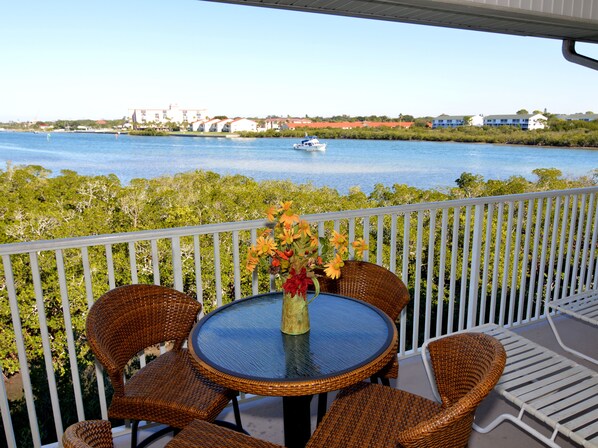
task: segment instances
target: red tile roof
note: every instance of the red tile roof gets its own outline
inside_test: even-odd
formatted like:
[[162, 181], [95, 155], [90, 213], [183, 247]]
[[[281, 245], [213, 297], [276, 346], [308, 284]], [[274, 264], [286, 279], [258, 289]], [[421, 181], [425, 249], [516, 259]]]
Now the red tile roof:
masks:
[[290, 129], [304, 128], [315, 129], [329, 128], [338, 129], [347, 129], [371, 127], [372, 128], [382, 127], [395, 128], [399, 127], [402, 128], [410, 128], [415, 122], [380, 122], [356, 121], [354, 122], [324, 122], [302, 123], [286, 123], [286, 126]]

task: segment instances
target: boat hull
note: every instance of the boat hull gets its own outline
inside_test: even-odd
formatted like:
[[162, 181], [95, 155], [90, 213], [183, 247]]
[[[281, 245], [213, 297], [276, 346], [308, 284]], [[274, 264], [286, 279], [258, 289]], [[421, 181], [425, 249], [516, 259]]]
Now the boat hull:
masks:
[[298, 144], [294, 144], [293, 147], [296, 150], [302, 150], [310, 152], [326, 151], [326, 145], [325, 143], [321, 143], [319, 144], [306, 145]]

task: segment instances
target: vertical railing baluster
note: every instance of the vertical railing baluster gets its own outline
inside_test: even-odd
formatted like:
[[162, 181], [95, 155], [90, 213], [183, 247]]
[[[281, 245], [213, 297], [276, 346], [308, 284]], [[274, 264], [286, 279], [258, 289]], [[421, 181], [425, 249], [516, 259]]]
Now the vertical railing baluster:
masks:
[[[317, 225], [318, 231], [318, 238], [320, 239], [325, 237], [325, 224], [323, 221], [319, 221]], [[320, 247], [319, 245], [318, 252], [321, 256], [322, 249], [321, 245]]]
[[504, 326], [505, 322], [505, 315], [507, 312], [507, 298], [509, 278], [509, 271], [511, 255], [512, 233], [513, 216], [514, 202], [509, 201], [508, 214], [507, 220], [505, 248], [503, 268], [502, 291], [499, 312], [499, 326]]
[[436, 210], [430, 210], [429, 222], [428, 247], [428, 253], [426, 271], [427, 269], [426, 286], [425, 320], [424, 329], [424, 340], [428, 340], [430, 337], [431, 317], [432, 307], [433, 283], [434, 282], [433, 275], [434, 271], [433, 267], [434, 263], [434, 250], [436, 226]]
[[[403, 243], [402, 266], [402, 279], [405, 285], [409, 288], [409, 273], [408, 269], [409, 265], [410, 247], [410, 214], [406, 213], [402, 215], [403, 217]], [[406, 342], [407, 334], [406, 336], [407, 306], [403, 308], [401, 314], [400, 337], [399, 351], [401, 355], [405, 354], [406, 348]], [[415, 351], [417, 347], [412, 346], [412, 349]], [[410, 298], [413, 302], [413, 297]]]
[[214, 232], [213, 236], [213, 240], [214, 262], [215, 290], [216, 294], [216, 303], [218, 307], [222, 306], [223, 302], [222, 291], [221, 262], [220, 255], [220, 245], [219, 232]]
[[153, 281], [155, 285], [161, 285], [160, 276], [160, 270], [159, 255], [157, 243], [156, 239], [152, 239], [151, 242], [152, 265]]
[[[348, 224], [348, 237], [350, 242], [356, 241], [355, 240], [355, 218], [350, 218]], [[355, 257], [355, 251], [352, 245], [349, 245], [349, 257], [352, 261]]]
[[[369, 216], [363, 218], [363, 236], [365, 243], [369, 249], [370, 245], [370, 221]], [[363, 260], [365, 261], [369, 261], [369, 250], [367, 250], [363, 252]]]
[[[397, 215], [393, 213], [390, 216], [391, 223], [390, 228], [390, 239], [389, 270], [394, 273], [398, 272], [397, 271], [396, 259], [397, 243]], [[350, 242], [354, 240], [354, 238], [350, 238]]]
[[[532, 257], [530, 271], [530, 283], [528, 289], [527, 307], [526, 320], [529, 321], [537, 316], [537, 312], [534, 314], [534, 295], [536, 288], [537, 260], [541, 231], [541, 226], [543, 207], [543, 199], [538, 199], [536, 207], [536, 214], [534, 230], [534, 235], [532, 251]], [[542, 259], [544, 256], [544, 252], [542, 252]], [[541, 269], [540, 274], [544, 273]]]
[[513, 258], [509, 304], [508, 325], [512, 326], [515, 320], [515, 310], [517, 306], [516, 298], [518, 287], [518, 276], [519, 262], [521, 247], [521, 239], [523, 219], [523, 202], [519, 201], [517, 204], [517, 219], [515, 237], [515, 243], [513, 249]]
[[[565, 243], [565, 238], [568, 222], [569, 205], [569, 201], [570, 197], [566, 195], [565, 199], [565, 203], [563, 207], [563, 217], [561, 221], [561, 231], [559, 241], [559, 247], [557, 263], [557, 268], [555, 274], [555, 285], [553, 295], [554, 293], [554, 299], [560, 298], [561, 277], [563, 260]], [[564, 283], [563, 288], [564, 290]]]
[[114, 267], [112, 248], [111, 244], [106, 244], [105, 249], [107, 265], [108, 280], [109, 284], [109, 289], [113, 289], [116, 287]]
[[201, 314], [203, 317], [204, 311], [203, 288], [202, 271], [201, 254], [200, 235], [193, 235], [194, 255], [194, 268], [196, 291], [197, 301], [202, 304]]
[[235, 230], [232, 234], [233, 254], [234, 278], [234, 297], [236, 301], [242, 297], [241, 290], [241, 273], [240, 266], [239, 243], [239, 232]]
[[538, 319], [541, 315], [541, 307], [543, 300], [543, 296], [544, 282], [548, 253], [547, 254], [548, 242], [550, 239], [551, 230], [550, 226], [552, 209], [552, 198], [546, 198], [546, 209], [544, 219], [544, 228], [542, 234], [542, 243], [539, 272], [539, 280], [536, 292], [536, 300], [534, 318]]
[[15, 340], [19, 362], [19, 366], [29, 422], [32, 441], [35, 448], [41, 448], [41, 439], [35, 406], [29, 368], [24, 340], [14, 279], [10, 257], [9, 255], [3, 255], [3, 264], [6, 283], [6, 288], [9, 300], [13, 330], [15, 334]]
[[467, 303], [468, 283], [469, 254], [470, 250], [471, 219], [471, 206], [466, 206], [465, 211], [465, 221], [463, 241], [463, 247], [461, 257], [462, 261], [462, 265], [460, 287], [459, 312], [458, 321], [458, 331], [465, 329], [465, 315], [468, 307]]
[[[598, 204], [595, 208], [595, 211], [593, 221], [592, 244], [591, 242], [590, 257], [588, 267], [588, 272], [586, 280], [586, 289], [595, 288], [597, 287], [596, 282], [597, 276], [596, 274], [592, 275], [593, 266], [596, 261], [595, 257], [596, 251], [595, 251], [597, 243], [598, 237]], [[598, 263], [595, 264], [597, 271], [598, 269]], [[593, 197], [597, 195], [594, 193]]]
[[46, 319], [44, 298], [38, 256], [36, 252], [30, 252], [29, 256], [35, 297], [42, 344], [42, 348], [51, 404], [56, 434], [60, 441], [63, 433], [62, 416], [61, 418], [60, 404], [52, 360], [52, 352], [50, 344], [50, 338]]
[[333, 221], [333, 229], [338, 233], [342, 232], [341, 231], [340, 226], [340, 220], [337, 219]]
[[562, 287], [562, 292], [563, 296], [568, 295], [569, 291], [570, 281], [570, 277], [572, 270], [572, 255], [574, 243], [574, 239], [577, 222], [578, 214], [577, 210], [578, 206], [578, 197], [574, 196], [572, 199], [572, 203], [571, 220], [569, 227], [569, 233], [567, 243], [567, 249], [566, 256], [564, 264], [564, 277]]
[[[422, 259], [423, 237], [423, 224], [424, 212], [420, 210], [417, 215], [417, 225], [416, 248], [415, 279], [414, 295], [412, 299], [414, 301], [413, 324], [413, 331], [412, 336], [414, 349], [419, 347], [419, 324], [421, 316], [420, 314], [421, 302], [421, 279]], [[427, 316], [423, 316], [426, 320]]]
[[496, 236], [495, 237], [493, 266], [492, 285], [489, 321], [491, 323], [496, 323], [496, 312], [499, 277], [499, 271], [502, 240], [502, 232], [504, 213], [504, 203], [502, 202], [498, 205], [497, 215]]
[[436, 332], [436, 336], [442, 335], [442, 327], [444, 306], [445, 288], [446, 257], [447, 234], [448, 220], [448, 208], [442, 208], [441, 232], [440, 255], [438, 288], [437, 307]]
[[453, 221], [451, 255], [451, 268], [450, 273], [449, 296], [449, 300], [447, 322], [447, 334], [451, 334], [454, 329], [454, 316], [455, 300], [456, 276], [458, 253], [459, 228], [460, 220], [460, 207], [454, 207], [453, 212]]
[[[253, 295], [257, 295], [259, 291], [258, 270], [257, 268], [253, 270], [252, 277], [252, 293]], [[257, 239], [257, 230], [252, 228], [251, 233], [251, 244], [255, 246]]]
[[[524, 246], [521, 258], [520, 268], [519, 289], [519, 301], [517, 311], [517, 322], [522, 324], [524, 313], [524, 308], [530, 309], [526, 305], [525, 298], [527, 287], [526, 275], [528, 272], [528, 258], [530, 242], [530, 238], [534, 205], [534, 201], [532, 200], [527, 202], [527, 212], [525, 220], [525, 233]], [[530, 282], [531, 284], [531, 277]]]
[[[555, 258], [557, 255], [558, 231], [560, 219], [561, 207], [561, 196], [556, 197], [551, 236], [551, 241], [550, 258], [548, 267], [549, 267], [546, 286], [545, 300], [551, 300], [557, 296], [554, 296], [553, 281], [555, 270]], [[555, 289], [556, 287], [556, 280], [555, 282]]]
[[135, 242], [132, 241], [128, 243], [129, 255], [130, 266], [131, 276], [131, 284], [139, 284], [138, 278], [138, 274], [136, 258]]
[[75, 345], [71, 315], [66, 276], [65, 272], [63, 252], [60, 249], [56, 251], [56, 259], [62, 308], [67, 342], [68, 354], [71, 372], [71, 377], [75, 399], [76, 410], [79, 421], [85, 420], [85, 416], [83, 402], [81, 386], [79, 376], [79, 372], [76, 349]]
[[583, 240], [583, 249], [582, 253], [581, 260], [580, 274], [578, 278], [578, 287], [577, 285], [578, 292], [584, 291], [585, 280], [587, 273], [587, 269], [589, 244], [591, 239], [590, 234], [592, 221], [592, 217], [594, 209], [594, 201], [595, 197], [592, 193], [590, 196], [585, 223], [586, 223]]
[[383, 250], [384, 236], [383, 238], [384, 232], [384, 215], [377, 215], [377, 238], [376, 263], [379, 265], [383, 265]]
[[481, 325], [487, 323], [486, 319], [487, 309], [488, 283], [490, 256], [490, 250], [492, 238], [492, 229], [494, 210], [494, 203], [489, 203], [487, 208], [486, 217], [486, 230], [484, 240], [484, 245], [483, 268], [480, 299], [481, 297], [478, 324]]
[[[93, 305], [94, 301], [94, 297], [91, 274], [91, 268], [89, 260], [88, 247], [82, 247], [81, 251], [86, 295], [87, 303], [87, 309], [89, 310]], [[99, 363], [95, 360], [94, 364], [96, 377], [96, 382], [98, 389], [98, 393], [100, 406], [101, 418], [107, 421], [107, 407], [106, 390], [104, 382], [103, 369]]]
[[[0, 413], [2, 417], [2, 425], [4, 429], [5, 438], [5, 442], [8, 448], [16, 448], [17, 446], [14, 432], [14, 428], [12, 424], [12, 420], [10, 414], [10, 410], [6, 388], [4, 379], [3, 377], [1, 382], [0, 380]], [[2, 362], [0, 358], [0, 371], [4, 373]]]
[[476, 205], [474, 216], [474, 226], [472, 246], [471, 252], [472, 254], [470, 282], [469, 289], [468, 308], [466, 328], [471, 328], [476, 325], [476, 317], [478, 309], [479, 278], [480, 268], [480, 262], [482, 239], [484, 216], [484, 205]]
[[569, 295], [572, 295], [577, 292], [575, 287], [578, 279], [580, 277], [578, 273], [579, 263], [580, 251], [582, 244], [582, 233], [584, 228], [585, 222], [586, 195], [581, 195], [581, 206], [579, 207], [578, 222], [576, 240], [572, 243], [575, 247], [575, 252], [573, 258], [573, 267], [570, 278], [569, 287]]
[[184, 286], [183, 282], [182, 263], [182, 257], [180, 239], [179, 237], [172, 237], [171, 240], [171, 246], [173, 269], [173, 275], [174, 289], [183, 292]]

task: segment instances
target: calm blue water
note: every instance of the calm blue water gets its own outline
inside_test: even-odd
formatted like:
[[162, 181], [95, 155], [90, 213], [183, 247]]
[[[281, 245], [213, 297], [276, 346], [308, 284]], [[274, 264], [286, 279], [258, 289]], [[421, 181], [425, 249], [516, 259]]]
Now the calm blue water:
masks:
[[85, 175], [116, 174], [124, 185], [134, 178], [149, 178], [200, 169], [213, 171], [222, 174], [240, 174], [260, 180], [273, 179], [288, 179], [297, 183], [311, 182], [316, 186], [329, 186], [346, 194], [351, 186], [358, 186], [366, 193], [370, 193], [377, 182], [389, 186], [397, 183], [422, 188], [438, 188], [455, 186], [454, 180], [464, 171], [482, 175], [486, 179], [505, 179], [513, 175], [520, 175], [532, 180], [536, 178], [531, 171], [536, 168], [558, 168], [567, 176], [578, 176], [587, 174], [598, 166], [598, 150], [574, 149], [554, 149], [538, 147], [453, 143], [396, 141], [328, 140], [327, 152], [315, 153], [293, 150], [292, 145], [298, 139], [245, 139], [166, 137], [138, 137], [123, 135], [58, 133], [44, 134], [0, 132], [0, 169], [5, 171], [8, 160], [14, 165], [34, 164], [44, 166], [57, 176], [64, 168]]

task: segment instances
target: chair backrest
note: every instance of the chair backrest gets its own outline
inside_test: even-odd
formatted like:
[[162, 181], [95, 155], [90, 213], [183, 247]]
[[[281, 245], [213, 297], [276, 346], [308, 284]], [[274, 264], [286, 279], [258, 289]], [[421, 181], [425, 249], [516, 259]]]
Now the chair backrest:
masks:
[[103, 365], [110, 377], [116, 394], [125, 365], [143, 349], [162, 342], [173, 341], [173, 350], [179, 350], [185, 341], [201, 309], [201, 304], [182, 292], [164, 286], [135, 284], [118, 287], [102, 295], [92, 306], [87, 317], [86, 326], [86, 335], [91, 348], [98, 361]]
[[64, 448], [114, 448], [111, 427], [111, 423], [106, 420], [86, 420], [74, 424], [68, 427], [64, 433], [62, 439], [62, 444]]
[[[432, 418], [402, 432], [399, 439], [401, 446], [426, 446], [465, 447], [471, 434], [474, 415], [476, 408], [495, 386], [503, 372], [506, 360], [506, 352], [501, 343], [491, 336], [481, 333], [460, 333], [433, 341], [428, 346], [430, 358], [434, 371], [436, 385], [442, 401], [443, 411]], [[422, 439], [427, 442], [422, 444]]]
[[385, 312], [395, 322], [403, 309], [410, 299], [408, 290], [402, 281], [393, 273], [387, 269], [376, 264], [363, 261], [350, 260], [344, 262], [339, 279], [333, 279], [323, 276], [319, 278], [321, 292], [328, 292], [358, 299], [371, 304]]

